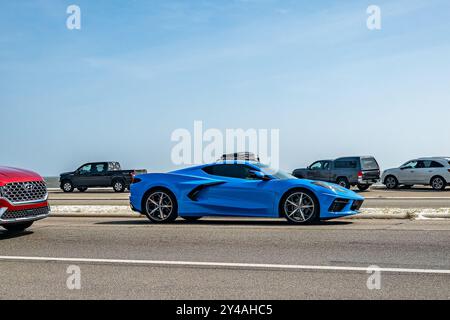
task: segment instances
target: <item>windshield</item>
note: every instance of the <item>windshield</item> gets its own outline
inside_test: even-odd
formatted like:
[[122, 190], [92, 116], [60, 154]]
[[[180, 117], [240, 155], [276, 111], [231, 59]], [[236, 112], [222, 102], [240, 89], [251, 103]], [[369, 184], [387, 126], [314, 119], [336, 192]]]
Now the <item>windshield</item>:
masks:
[[264, 164], [258, 163], [257, 163], [253, 164], [262, 169], [261, 170], [267, 175], [269, 175], [277, 179], [297, 179], [296, 177], [282, 170], [278, 169], [271, 168], [270, 166]]

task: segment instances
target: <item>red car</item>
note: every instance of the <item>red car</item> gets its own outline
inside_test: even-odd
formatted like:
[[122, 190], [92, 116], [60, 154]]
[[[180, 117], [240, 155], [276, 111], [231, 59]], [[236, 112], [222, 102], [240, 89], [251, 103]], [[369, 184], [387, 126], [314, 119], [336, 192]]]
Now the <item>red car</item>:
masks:
[[46, 184], [40, 175], [31, 171], [20, 169], [0, 166], [0, 225], [6, 229], [12, 231], [22, 231], [31, 226], [34, 221], [42, 219], [49, 215], [50, 209], [47, 201], [48, 195]]

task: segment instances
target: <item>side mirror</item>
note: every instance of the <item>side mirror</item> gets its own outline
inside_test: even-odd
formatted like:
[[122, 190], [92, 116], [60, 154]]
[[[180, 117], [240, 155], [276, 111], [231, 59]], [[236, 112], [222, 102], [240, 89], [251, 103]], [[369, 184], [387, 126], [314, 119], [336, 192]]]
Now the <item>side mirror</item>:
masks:
[[267, 177], [263, 172], [254, 170], [251, 170], [249, 173], [250, 177], [255, 178], [261, 180], [269, 180], [271, 179]]

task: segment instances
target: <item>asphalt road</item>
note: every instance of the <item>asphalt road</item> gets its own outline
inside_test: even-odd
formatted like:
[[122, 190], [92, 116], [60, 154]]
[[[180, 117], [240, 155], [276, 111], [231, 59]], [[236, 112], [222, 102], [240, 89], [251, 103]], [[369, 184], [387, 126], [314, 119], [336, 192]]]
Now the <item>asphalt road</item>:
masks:
[[[179, 219], [171, 225], [152, 225], [144, 219], [104, 218], [49, 218], [35, 224], [30, 232], [13, 235], [0, 231], [1, 252], [0, 257], [0, 297], [16, 299], [40, 298], [51, 299], [114, 298], [137, 299], [329, 299], [450, 299], [450, 220], [411, 221], [407, 220], [337, 220], [310, 226], [291, 226], [280, 220], [267, 221], [211, 220], [206, 219], [192, 224]], [[80, 266], [81, 273], [81, 290], [69, 290], [66, 286], [68, 265]], [[369, 290], [366, 285], [369, 275], [365, 269], [373, 264], [382, 268], [380, 290]]]
[[[426, 187], [422, 188], [392, 190], [373, 188], [369, 191], [365, 192], [358, 192], [366, 198], [364, 207], [369, 208], [450, 208], [450, 187], [445, 191], [438, 192]], [[81, 193], [76, 191], [72, 193], [64, 193], [59, 190], [51, 190], [49, 194], [50, 205], [129, 205], [129, 193], [115, 193], [110, 190], [104, 189], [96, 189]]]

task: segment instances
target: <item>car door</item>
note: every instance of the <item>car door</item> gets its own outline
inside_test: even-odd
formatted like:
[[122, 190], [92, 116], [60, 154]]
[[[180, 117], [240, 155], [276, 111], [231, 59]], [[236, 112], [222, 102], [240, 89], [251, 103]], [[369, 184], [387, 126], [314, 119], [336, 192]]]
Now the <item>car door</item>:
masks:
[[317, 171], [317, 180], [326, 181], [330, 181], [331, 179], [331, 168], [332, 162], [330, 161], [322, 161], [322, 167], [321, 169]]
[[111, 185], [110, 180], [108, 174], [108, 163], [94, 163], [96, 164], [92, 164], [91, 169], [91, 173], [90, 171], [88, 182], [88, 186], [95, 187], [107, 187]]
[[418, 178], [416, 169], [418, 162], [417, 160], [413, 160], [408, 162], [401, 166], [397, 176], [399, 183], [404, 184], [413, 184], [417, 182], [415, 182]]
[[315, 162], [309, 166], [306, 174], [306, 178], [312, 180], [320, 180], [321, 175], [322, 177], [323, 165], [323, 161], [318, 161], [316, 162]]
[[197, 199], [198, 204], [207, 208], [209, 214], [213, 215], [262, 216], [271, 216], [274, 211], [274, 203], [275, 195], [272, 186], [271, 181], [265, 181], [251, 177], [250, 172], [255, 169], [246, 165], [240, 164], [220, 164], [212, 166], [208, 172], [217, 179], [223, 181], [223, 183], [211, 186], [202, 190]]
[[445, 176], [445, 170], [442, 170], [446, 167], [440, 163], [436, 161], [432, 160], [426, 160], [428, 161], [424, 161], [425, 165], [425, 169], [423, 173], [423, 184], [430, 184], [432, 178], [437, 175], [441, 176]]
[[76, 171], [72, 179], [73, 184], [75, 187], [82, 186], [88, 186], [89, 179], [89, 175], [92, 167], [92, 164], [85, 164], [77, 170]]

